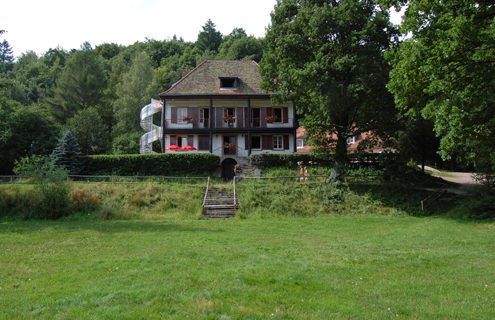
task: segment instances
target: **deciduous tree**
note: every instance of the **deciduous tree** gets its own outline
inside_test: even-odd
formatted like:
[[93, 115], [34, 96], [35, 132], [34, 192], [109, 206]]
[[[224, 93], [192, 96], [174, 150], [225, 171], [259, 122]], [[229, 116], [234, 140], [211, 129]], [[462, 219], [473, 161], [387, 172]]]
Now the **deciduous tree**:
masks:
[[480, 172], [495, 173], [495, 4], [490, 1], [460, 0], [438, 1], [410, 0], [382, 0], [386, 5], [407, 6], [401, 27], [402, 34], [411, 34], [389, 58], [393, 67], [388, 87], [394, 95], [397, 106], [404, 114], [421, 113], [424, 117], [433, 121], [435, 130], [440, 139], [440, 154], [446, 160], [456, 155], [467, 164], [474, 164]]
[[388, 11], [382, 9], [372, 0], [278, 0], [272, 15], [272, 24], [268, 28], [266, 37], [267, 49], [261, 62], [261, 72], [263, 79], [263, 87], [277, 93], [276, 100], [295, 100], [299, 113], [304, 116], [304, 123], [311, 133], [329, 137], [335, 134], [337, 139], [332, 141], [335, 148], [337, 161], [342, 162], [346, 161], [347, 145], [346, 139], [360, 131], [366, 131], [374, 128], [381, 119], [393, 116], [393, 105], [385, 86], [388, 81], [388, 68], [383, 52], [389, 49], [394, 40], [395, 30], [389, 21]]

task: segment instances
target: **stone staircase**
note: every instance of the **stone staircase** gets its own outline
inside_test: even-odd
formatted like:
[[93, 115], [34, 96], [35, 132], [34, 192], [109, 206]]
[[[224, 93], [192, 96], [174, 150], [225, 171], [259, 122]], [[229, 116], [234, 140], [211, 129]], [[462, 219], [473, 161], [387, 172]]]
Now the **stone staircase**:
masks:
[[238, 205], [234, 205], [234, 197], [233, 192], [229, 190], [225, 187], [210, 187], [206, 195], [203, 208], [203, 217], [210, 218], [231, 218], [235, 217], [235, 211]]

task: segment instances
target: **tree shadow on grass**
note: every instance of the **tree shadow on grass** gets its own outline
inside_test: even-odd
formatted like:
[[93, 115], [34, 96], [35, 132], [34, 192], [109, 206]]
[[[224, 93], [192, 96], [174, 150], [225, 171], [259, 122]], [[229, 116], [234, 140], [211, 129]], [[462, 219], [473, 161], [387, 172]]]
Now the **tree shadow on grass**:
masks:
[[[380, 183], [364, 182], [362, 183], [353, 183], [349, 184], [349, 189], [353, 192], [360, 195], [367, 195], [372, 200], [380, 203], [386, 206], [394, 208], [404, 212], [409, 215], [418, 217], [425, 216], [439, 215], [449, 217], [449, 213], [458, 206], [465, 196], [447, 193], [440, 193], [441, 189], [434, 191], [430, 191], [419, 188], [413, 186], [396, 183]], [[422, 210], [421, 203], [424, 199], [424, 210]], [[455, 218], [460, 220], [460, 217]]]
[[91, 230], [103, 233], [141, 232], [155, 232], [159, 233], [164, 232], [225, 232], [225, 230], [213, 224], [211, 228], [198, 225], [199, 221], [183, 221], [177, 222], [165, 221], [127, 221], [123, 220], [117, 221], [48, 221], [32, 220], [30, 221], [9, 221], [0, 223], [0, 233], [31, 233], [45, 231], [49, 229], [62, 232], [70, 232], [82, 230]]

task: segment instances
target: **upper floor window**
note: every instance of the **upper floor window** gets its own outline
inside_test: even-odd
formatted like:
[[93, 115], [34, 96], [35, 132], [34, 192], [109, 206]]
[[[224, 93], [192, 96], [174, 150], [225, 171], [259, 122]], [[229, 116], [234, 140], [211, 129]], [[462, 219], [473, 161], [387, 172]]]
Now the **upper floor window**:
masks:
[[188, 117], [187, 112], [187, 108], [177, 108], [177, 123], [181, 123], [182, 124], [190, 122], [190, 117]]
[[356, 136], [353, 136], [349, 137], [346, 139], [348, 145], [349, 144], [354, 144], [356, 141]]
[[238, 90], [239, 80], [237, 77], [220, 77], [220, 89], [223, 90]]

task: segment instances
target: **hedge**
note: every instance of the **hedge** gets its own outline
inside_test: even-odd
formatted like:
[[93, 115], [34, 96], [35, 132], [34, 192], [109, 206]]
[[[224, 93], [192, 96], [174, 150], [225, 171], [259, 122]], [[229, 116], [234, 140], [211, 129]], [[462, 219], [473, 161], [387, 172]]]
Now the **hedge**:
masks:
[[[302, 154], [294, 153], [292, 154], [255, 154], [250, 156], [250, 163], [261, 168], [274, 167], [290, 167], [297, 166], [297, 162], [302, 161], [307, 165], [310, 161], [319, 165], [333, 165], [334, 161], [334, 155], [323, 156], [319, 156], [311, 154]], [[387, 163], [397, 161], [399, 155], [395, 153], [348, 153], [348, 159], [351, 164], [364, 165], [383, 165]]]
[[191, 176], [196, 175], [209, 175], [219, 166], [220, 158], [214, 154], [204, 153], [190, 153], [188, 154], [135, 154], [113, 155], [99, 155], [89, 156], [86, 160], [85, 170], [81, 173], [88, 175], [120, 175], [124, 176], [139, 175], [147, 176], [152, 175], [170, 176], [185, 175]]

